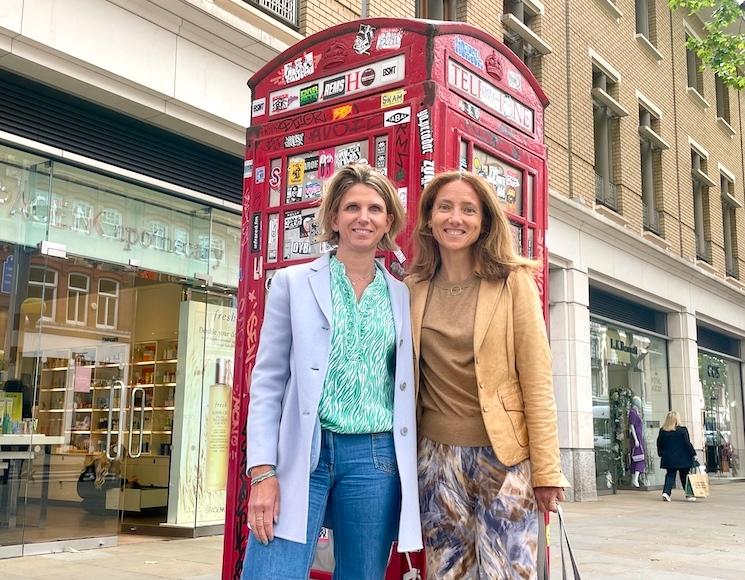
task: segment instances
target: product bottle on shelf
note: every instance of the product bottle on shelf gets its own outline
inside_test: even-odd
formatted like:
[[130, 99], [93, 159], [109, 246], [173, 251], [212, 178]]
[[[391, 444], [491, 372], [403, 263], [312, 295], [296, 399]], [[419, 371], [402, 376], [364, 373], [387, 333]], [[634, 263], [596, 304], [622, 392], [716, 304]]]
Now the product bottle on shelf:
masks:
[[227, 484], [228, 450], [231, 400], [231, 386], [228, 381], [228, 371], [231, 361], [224, 358], [216, 358], [216, 382], [209, 388], [209, 396], [206, 441], [206, 467], [205, 486], [208, 491], [215, 491], [224, 490]]

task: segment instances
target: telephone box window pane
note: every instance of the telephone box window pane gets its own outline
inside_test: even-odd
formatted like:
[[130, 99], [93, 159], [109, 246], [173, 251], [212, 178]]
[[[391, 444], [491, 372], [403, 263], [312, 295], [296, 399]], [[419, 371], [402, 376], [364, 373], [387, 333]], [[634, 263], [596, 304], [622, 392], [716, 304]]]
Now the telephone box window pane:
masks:
[[282, 167], [282, 158], [271, 160], [269, 179], [269, 207], [275, 207], [279, 205], [280, 201], [280, 194]]
[[486, 152], [474, 147], [473, 152], [473, 171], [486, 179], [493, 187], [505, 211], [514, 215], [522, 215], [522, 186], [523, 176], [522, 171], [507, 164]]
[[523, 254], [522, 247], [522, 227], [518, 224], [510, 222], [510, 227], [513, 237], [516, 252], [521, 255]]
[[313, 207], [302, 210], [289, 211], [284, 214], [283, 260], [290, 260], [314, 257], [321, 255], [321, 244], [315, 240], [319, 233], [316, 219], [318, 208]]
[[535, 201], [537, 198], [537, 193], [535, 190], [535, 179], [533, 174], [529, 173], [527, 175], [527, 201], [526, 216], [527, 220], [532, 222], [535, 221], [534, 208]]
[[335, 149], [334, 168], [337, 169], [349, 164], [359, 162], [368, 162], [369, 157], [368, 152], [368, 140], [363, 140], [338, 146]]
[[464, 171], [468, 170], [469, 166], [468, 151], [468, 142], [461, 139], [460, 141], [459, 168]]
[[380, 136], [375, 139], [375, 168], [384, 175], [387, 175], [388, 155], [388, 136]]
[[275, 213], [276, 214], [270, 214], [268, 219], [267, 254], [267, 263], [273, 263], [277, 261], [278, 243], [279, 215]]
[[531, 258], [535, 257], [534, 250], [535, 246], [534, 243], [535, 233], [535, 229], [529, 228], [527, 232], [528, 236], [527, 247], [527, 257]]

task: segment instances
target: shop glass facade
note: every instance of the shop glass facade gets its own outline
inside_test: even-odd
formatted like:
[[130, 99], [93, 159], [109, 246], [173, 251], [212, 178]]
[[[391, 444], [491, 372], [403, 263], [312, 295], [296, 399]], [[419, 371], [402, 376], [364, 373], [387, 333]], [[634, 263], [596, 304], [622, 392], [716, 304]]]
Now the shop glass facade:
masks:
[[240, 239], [241, 216], [0, 144], [0, 557], [18, 555], [27, 544], [116, 536], [121, 529], [143, 532], [151, 528], [191, 528], [224, 523], [225, 484]]
[[631, 453], [634, 443], [628, 419], [636, 396], [640, 403], [639, 413], [643, 427], [641, 435], [645, 449], [644, 470], [639, 477], [640, 489], [661, 486], [664, 481], [664, 473], [659, 466], [659, 458], [656, 451], [656, 437], [670, 405], [667, 345], [665, 339], [592, 318], [591, 323], [591, 337], [593, 417], [596, 481], [598, 493], [612, 493], [619, 488], [632, 488]]
[[742, 476], [741, 461], [745, 447], [745, 423], [743, 419], [743, 394], [741, 378], [741, 362], [715, 353], [698, 351], [699, 374], [704, 400], [704, 405], [702, 421], [704, 426], [704, 447], [707, 472], [724, 477]]

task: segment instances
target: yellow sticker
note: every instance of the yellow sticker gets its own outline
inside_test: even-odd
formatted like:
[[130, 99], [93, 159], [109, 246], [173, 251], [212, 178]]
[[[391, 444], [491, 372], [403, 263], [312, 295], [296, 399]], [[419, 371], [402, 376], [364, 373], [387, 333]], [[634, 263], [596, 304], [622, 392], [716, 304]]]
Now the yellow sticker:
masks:
[[404, 102], [406, 91], [403, 89], [396, 90], [381, 94], [381, 108], [386, 108], [395, 106], [400, 105]]
[[336, 108], [332, 110], [332, 121], [340, 120], [345, 118], [351, 114], [353, 108], [351, 104], [347, 104]]
[[305, 163], [306, 162], [302, 159], [298, 161], [290, 161], [288, 169], [288, 185], [301, 185], [303, 182]]

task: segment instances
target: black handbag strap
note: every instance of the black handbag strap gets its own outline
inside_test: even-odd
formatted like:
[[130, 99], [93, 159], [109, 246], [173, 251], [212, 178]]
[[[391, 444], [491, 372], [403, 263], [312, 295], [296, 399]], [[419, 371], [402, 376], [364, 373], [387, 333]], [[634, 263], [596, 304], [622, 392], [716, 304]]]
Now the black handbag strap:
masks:
[[557, 512], [559, 523], [559, 531], [560, 535], [559, 540], [561, 552], [562, 564], [562, 580], [567, 580], [567, 572], [564, 548], [565, 542], [573, 573], [574, 580], [581, 580], [581, 577], [566, 529], [564, 523], [562, 508], [559, 504], [557, 507]]

